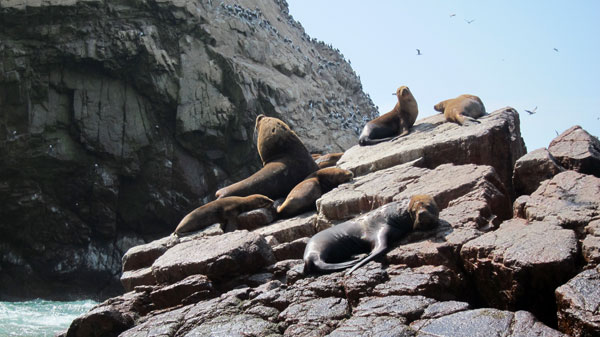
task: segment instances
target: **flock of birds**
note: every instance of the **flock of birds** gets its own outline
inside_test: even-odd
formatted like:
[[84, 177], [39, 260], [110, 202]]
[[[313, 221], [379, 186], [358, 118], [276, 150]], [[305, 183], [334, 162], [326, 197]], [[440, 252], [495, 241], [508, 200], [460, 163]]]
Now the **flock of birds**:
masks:
[[[534, 109], [530, 110], [525, 109], [525, 113], [526, 112], [530, 115], [532, 115], [536, 113], [537, 111], [537, 105]], [[469, 19], [464, 19], [464, 21], [468, 24], [474, 23], [475, 19], [467, 20]], [[417, 48], [416, 50], [417, 54], [416, 55], [418, 56], [423, 55], [420, 49]], [[455, 14], [454, 13], [449, 15], [451, 19], [457, 15]], [[559, 52], [560, 51], [556, 48], [552, 48], [555, 52]], [[598, 119], [600, 120], [600, 116]]]

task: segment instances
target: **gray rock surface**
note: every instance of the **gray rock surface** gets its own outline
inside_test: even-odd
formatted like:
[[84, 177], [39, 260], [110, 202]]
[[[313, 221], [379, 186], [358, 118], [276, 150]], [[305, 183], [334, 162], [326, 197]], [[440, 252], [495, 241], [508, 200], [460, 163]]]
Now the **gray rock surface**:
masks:
[[562, 166], [570, 170], [574, 170], [581, 173], [593, 175], [600, 178], [600, 142], [597, 137], [591, 135], [579, 126], [576, 125], [568, 129], [552, 141], [548, 147], [548, 151], [553, 155]]
[[578, 251], [578, 242], [574, 231], [560, 228], [557, 223], [536, 221], [530, 224], [521, 219], [515, 219], [504, 222], [497, 230], [485, 234], [463, 245], [461, 253], [465, 269], [474, 280], [478, 292], [485, 302], [494, 307], [511, 310], [524, 308], [545, 319], [556, 314], [553, 297], [554, 289], [568, 280], [576, 271], [575, 267]]
[[214, 190], [248, 176], [261, 166], [252, 137], [255, 117], [261, 113], [281, 118], [297, 133], [311, 152], [339, 152], [355, 144], [362, 125], [378, 113], [371, 101], [363, 92], [360, 81], [342, 55], [329, 46], [310, 38], [289, 14], [286, 1], [201, 1], [161, 0], [127, 1], [95, 0], [0, 1], [0, 201], [0, 231], [5, 234], [0, 241], [0, 268], [0, 298], [67, 297], [79, 294], [104, 297], [119, 292], [120, 257], [131, 247], [169, 234], [185, 214], [213, 198]]
[[560, 329], [571, 336], [595, 336], [600, 334], [600, 268], [596, 267], [582, 272], [570, 280], [565, 284], [556, 289], [556, 297], [558, 308], [558, 325]]
[[515, 164], [513, 176], [513, 185], [517, 196], [533, 193], [539, 186], [541, 182], [547, 179], [550, 179], [557, 174], [565, 170], [550, 153], [547, 149], [541, 148], [528, 153], [517, 160]]

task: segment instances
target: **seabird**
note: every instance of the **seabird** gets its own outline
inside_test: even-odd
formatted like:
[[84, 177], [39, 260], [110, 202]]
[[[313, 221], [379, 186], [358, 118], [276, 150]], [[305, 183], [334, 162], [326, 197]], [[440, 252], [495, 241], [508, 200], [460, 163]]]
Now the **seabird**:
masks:
[[469, 24], [470, 24], [476, 20], [474, 19], [470, 20], [466, 20], [465, 18], [465, 22]]
[[531, 115], [535, 114], [537, 109], [537, 105], [533, 110], [529, 110], [525, 109], [526, 112]]
[[556, 48], [553, 48], [554, 51], [558, 52], [560, 51]]
[[417, 53], [417, 55], [422, 55], [420, 49], [416, 49]]

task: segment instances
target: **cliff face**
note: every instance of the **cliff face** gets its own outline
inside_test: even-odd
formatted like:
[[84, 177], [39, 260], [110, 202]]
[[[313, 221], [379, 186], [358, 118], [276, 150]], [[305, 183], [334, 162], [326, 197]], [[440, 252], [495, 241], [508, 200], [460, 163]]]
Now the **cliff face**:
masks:
[[261, 113], [283, 119], [300, 137], [310, 151], [331, 152], [343, 150], [356, 143], [357, 136], [365, 120], [373, 119], [376, 109], [362, 90], [360, 82], [340, 53], [309, 38], [298, 23], [288, 15], [286, 1], [221, 1], [139, 0], [133, 1], [99, 0], [49, 0], [45, 1], [1, 0], [0, 7], [0, 226], [0, 298], [69, 296], [78, 291], [85, 295], [113, 292], [121, 271], [121, 257], [128, 248], [171, 232], [182, 215], [210, 199], [216, 189], [252, 174], [260, 165], [252, 137], [255, 117]]

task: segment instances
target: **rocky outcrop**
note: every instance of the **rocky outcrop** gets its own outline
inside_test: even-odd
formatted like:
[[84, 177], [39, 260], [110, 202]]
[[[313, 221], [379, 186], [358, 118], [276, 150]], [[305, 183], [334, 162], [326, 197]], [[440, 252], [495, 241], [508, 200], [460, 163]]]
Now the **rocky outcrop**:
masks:
[[55, 0], [41, 1], [1, 0], [0, 5], [0, 101], [0, 235], [0, 298], [92, 296], [114, 294], [121, 270], [121, 256], [131, 247], [167, 235], [184, 215], [212, 198], [216, 189], [252, 174], [261, 165], [252, 141], [255, 116], [261, 113], [283, 119], [299, 136], [311, 152], [341, 152], [355, 143], [363, 123], [376, 115], [376, 109], [361, 88], [361, 82], [339, 52], [307, 36], [301, 26], [288, 13], [286, 1], [169, 1]]
[[[317, 202], [317, 210], [291, 219], [279, 220], [270, 225], [249, 232], [243, 231], [207, 237], [200, 234], [195, 238], [165, 239], [132, 249], [125, 256], [125, 273], [149, 270], [150, 275], [156, 275], [166, 255], [191, 256], [200, 252], [176, 253], [194, 248], [202, 252], [201, 245], [188, 243], [200, 240], [214, 240], [224, 246], [238, 246], [239, 250], [228, 258], [242, 260], [259, 250], [225, 240], [226, 235], [246, 236], [252, 233], [264, 237], [278, 262], [225, 280], [199, 268], [186, 269], [208, 277], [197, 280], [195, 288], [179, 294], [180, 304], [165, 310], [165, 302], [149, 304], [153, 311], [139, 317], [121, 336], [153, 335], [160, 331], [170, 336], [182, 336], [220, 332], [226, 334], [344, 336], [365, 334], [375, 336], [395, 334], [419, 336], [491, 335], [508, 332], [512, 336], [532, 334], [562, 336], [557, 327], [568, 333], [561, 319], [588, 328], [585, 322], [593, 313], [582, 312], [579, 304], [555, 305], [553, 291], [581, 271], [584, 254], [577, 239], [583, 234], [596, 239], [596, 221], [574, 229], [571, 220], [543, 211], [547, 216], [528, 219], [512, 218], [514, 214], [533, 214], [533, 205], [556, 202], [574, 200], [567, 214], [576, 214], [575, 218], [594, 217], [596, 204], [586, 198], [597, 178], [572, 171], [565, 171], [542, 183], [536, 191], [514, 203], [502, 177], [513, 177], [513, 170], [506, 165], [495, 167], [493, 163], [517, 161], [510, 153], [525, 152], [524, 148], [496, 152], [500, 155], [493, 162], [476, 165], [471, 163], [455, 164], [450, 160], [430, 168], [422, 158], [388, 166], [375, 160], [371, 167], [383, 167], [363, 174], [325, 194]], [[321, 275], [302, 275], [301, 251], [308, 238], [318, 231], [393, 201], [404, 200], [417, 193], [426, 193], [433, 196], [441, 209], [439, 226], [428, 231], [410, 233], [394, 245], [384, 258], [369, 263], [349, 275], [339, 272]], [[178, 275], [174, 280], [154, 278], [129, 288], [132, 293], [148, 292], [153, 293], [179, 286]], [[458, 127], [445, 130], [433, 127], [428, 131], [445, 139], [467, 130]], [[362, 150], [371, 153], [380, 153], [383, 162], [387, 160], [386, 151], [397, 151], [383, 143]], [[494, 120], [513, 119], [516, 112], [505, 108], [486, 117]], [[517, 129], [505, 137], [504, 147], [511, 148], [520, 137]], [[587, 261], [594, 261], [596, 241], [588, 240]], [[174, 263], [168, 275], [176, 275], [185, 269], [185, 263]], [[410, 137], [429, 138], [416, 133], [398, 141], [411, 143]], [[559, 188], [548, 188], [554, 179], [564, 181]], [[343, 156], [341, 162], [360, 167]], [[494, 133], [490, 130], [480, 132], [480, 138]], [[215, 247], [201, 254], [218, 254]], [[464, 142], [485, 142], [477, 137]], [[469, 148], [475, 145], [461, 144], [458, 149]], [[353, 148], [353, 156], [362, 148]]]

